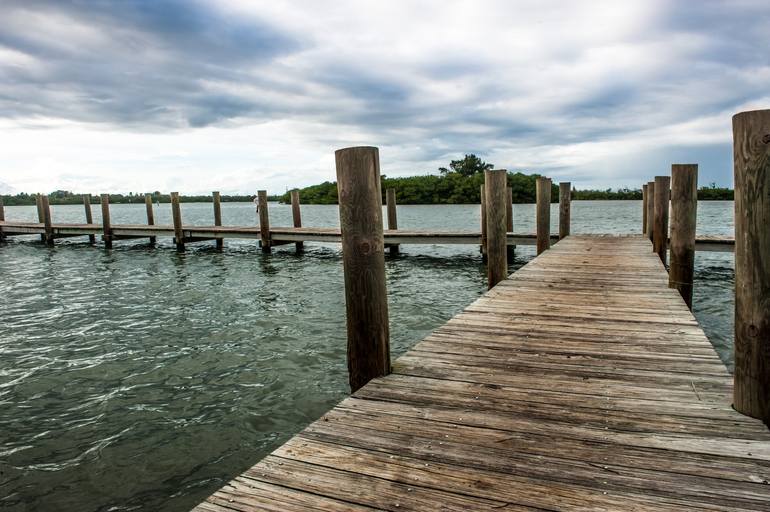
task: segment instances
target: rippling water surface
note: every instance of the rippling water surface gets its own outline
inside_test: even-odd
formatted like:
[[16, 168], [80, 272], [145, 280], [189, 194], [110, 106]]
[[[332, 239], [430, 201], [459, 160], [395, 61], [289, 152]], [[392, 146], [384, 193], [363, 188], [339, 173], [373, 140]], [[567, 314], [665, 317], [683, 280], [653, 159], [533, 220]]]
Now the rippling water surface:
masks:
[[[283, 246], [264, 256], [253, 242], [228, 240], [222, 253], [205, 243], [190, 245], [186, 253], [178, 254], [166, 238], [153, 250], [142, 241], [118, 241], [113, 250], [90, 246], [77, 238], [59, 241], [50, 249], [28, 237], [0, 245], [0, 326], [0, 508], [11, 510], [187, 510], [346, 396], [345, 323], [342, 269], [339, 246], [307, 243], [305, 255], [294, 255], [293, 246]], [[485, 291], [485, 271], [475, 246], [402, 246], [402, 256], [386, 259], [393, 352], [398, 356]], [[695, 313], [726, 364], [731, 365], [733, 312], [733, 254], [705, 253], [696, 256]], [[641, 231], [641, 202], [574, 202], [572, 233]], [[399, 227], [476, 229], [479, 219], [478, 205], [399, 207]], [[698, 213], [700, 234], [733, 234], [733, 202], [701, 202]], [[304, 226], [337, 226], [336, 206], [302, 206]], [[255, 213], [251, 203], [223, 203], [223, 222], [230, 225], [254, 225]], [[144, 205], [112, 205], [111, 214], [114, 223], [144, 222]], [[212, 224], [211, 204], [182, 204], [184, 223]], [[534, 231], [534, 205], [514, 205], [516, 232]], [[54, 222], [83, 222], [82, 206], [53, 206]], [[290, 207], [271, 203], [271, 224], [277, 226], [291, 225]], [[35, 220], [34, 207], [6, 207], [6, 219]], [[519, 247], [514, 270], [534, 256], [532, 247]], [[170, 205], [157, 206], [156, 223], [170, 223]], [[552, 228], [557, 226], [557, 208], [553, 208]]]

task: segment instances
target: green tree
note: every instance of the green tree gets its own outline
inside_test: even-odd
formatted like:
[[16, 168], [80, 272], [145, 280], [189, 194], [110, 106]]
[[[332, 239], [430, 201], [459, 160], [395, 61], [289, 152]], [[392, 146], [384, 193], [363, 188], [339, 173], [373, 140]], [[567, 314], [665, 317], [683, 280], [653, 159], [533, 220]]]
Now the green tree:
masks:
[[457, 173], [462, 176], [469, 177], [474, 175], [493, 168], [495, 164], [486, 163], [474, 154], [466, 154], [464, 158], [460, 160], [452, 160], [450, 163], [450, 170], [444, 167], [440, 167], [439, 170], [443, 176], [451, 173]]

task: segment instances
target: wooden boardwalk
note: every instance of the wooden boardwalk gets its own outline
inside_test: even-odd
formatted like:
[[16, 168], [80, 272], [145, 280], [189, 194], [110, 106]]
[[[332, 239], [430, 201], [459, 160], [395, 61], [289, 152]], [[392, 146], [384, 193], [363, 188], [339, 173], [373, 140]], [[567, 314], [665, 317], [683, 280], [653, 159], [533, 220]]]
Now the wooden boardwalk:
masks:
[[420, 510], [763, 510], [770, 510], [770, 432], [761, 422], [736, 413], [731, 407], [732, 379], [676, 290], [668, 289], [666, 271], [645, 237], [572, 236], [543, 253], [435, 331], [394, 363], [392, 375], [374, 380], [199, 505], [195, 511]]

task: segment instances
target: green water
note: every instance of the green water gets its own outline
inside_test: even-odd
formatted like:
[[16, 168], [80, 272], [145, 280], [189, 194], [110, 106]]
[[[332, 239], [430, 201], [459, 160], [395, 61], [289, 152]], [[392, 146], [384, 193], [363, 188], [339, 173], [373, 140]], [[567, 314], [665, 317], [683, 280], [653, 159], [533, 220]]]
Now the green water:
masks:
[[[49, 249], [29, 237], [0, 245], [0, 325], [0, 508], [11, 510], [188, 510], [347, 395], [342, 264], [338, 246], [307, 243], [300, 257], [287, 245], [266, 256], [250, 241], [226, 241], [225, 251], [216, 252], [210, 243], [191, 245], [186, 253], [178, 254], [166, 238], [153, 250], [142, 241], [120, 241], [111, 252], [70, 238]], [[485, 271], [475, 246], [402, 246], [402, 255], [386, 261], [393, 351], [398, 356], [485, 291]], [[725, 362], [731, 362], [733, 255], [712, 253], [697, 256], [695, 313]], [[641, 208], [638, 202], [573, 202], [573, 232], [638, 232]], [[478, 206], [399, 206], [399, 227], [474, 229], [478, 224]], [[700, 203], [700, 233], [732, 234], [732, 203]], [[338, 224], [335, 206], [303, 206], [304, 225], [331, 226]], [[254, 225], [252, 204], [223, 204], [224, 224]], [[112, 223], [143, 222], [144, 205], [113, 205]], [[211, 204], [183, 204], [186, 223], [211, 224]], [[517, 232], [533, 231], [534, 205], [515, 205]], [[82, 222], [82, 208], [67, 206], [52, 209], [56, 222]], [[271, 204], [272, 225], [290, 225], [290, 208]], [[31, 207], [6, 207], [6, 219], [35, 219]], [[518, 248], [515, 269], [534, 255], [531, 247]], [[159, 206], [156, 222], [170, 222], [169, 205]]]

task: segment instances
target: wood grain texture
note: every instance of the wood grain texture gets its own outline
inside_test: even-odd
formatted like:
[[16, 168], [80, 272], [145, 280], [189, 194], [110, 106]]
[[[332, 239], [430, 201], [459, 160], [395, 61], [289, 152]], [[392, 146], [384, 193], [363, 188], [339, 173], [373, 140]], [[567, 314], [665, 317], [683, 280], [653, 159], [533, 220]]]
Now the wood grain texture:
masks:
[[259, 223], [261, 238], [260, 243], [262, 251], [266, 253], [271, 252], [271, 241], [267, 194], [266, 190], [259, 190], [257, 194]]
[[[213, 191], [212, 195], [214, 218], [214, 226], [222, 226], [221, 205], [221, 196], [219, 191]], [[224, 241], [222, 237], [215, 237], [215, 244], [217, 249], [220, 250], [224, 247]]]
[[485, 170], [485, 193], [487, 237], [487, 266], [488, 288], [492, 288], [507, 277], [506, 231], [507, 233], [506, 202], [508, 196], [507, 189], [507, 170]]
[[562, 239], [570, 234], [571, 214], [571, 182], [563, 182], [559, 184], [559, 239]]
[[668, 511], [678, 510], [770, 510], [770, 432], [760, 421], [741, 415], [731, 408], [732, 379], [677, 291], [669, 288], [665, 269], [646, 236], [596, 236], [570, 235], [508, 277], [393, 363], [393, 374], [373, 380], [201, 504], [196, 511], [234, 510], [335, 510], [362, 507], [384, 510], [547, 510]]
[[697, 205], [697, 182], [698, 168], [697, 164], [673, 164], [671, 174], [671, 216], [669, 287], [678, 289], [688, 307], [692, 310], [692, 303], [694, 272]]
[[[513, 198], [512, 187], [507, 187], [506, 212], [506, 227], [507, 233], [513, 233]], [[508, 244], [506, 239], [506, 255], [508, 264], [513, 264], [515, 260], [515, 245]]]
[[43, 221], [45, 233], [44, 236], [44, 240], [47, 245], [53, 245], [54, 241], [54, 236], [52, 226], [51, 207], [50, 209], [49, 199], [47, 195], [41, 195], [41, 208], [43, 215]]
[[[45, 216], [43, 211], [42, 194], [37, 193], [36, 198], [36, 205], [38, 220], [39, 224], [44, 224], [44, 218]], [[45, 242], [46, 240], [45, 231], [43, 231], [40, 236], [40, 241]]]
[[[145, 196], [145, 206], [147, 222], [147, 226], [152, 226], [155, 224], [154, 217], [154, 212], [152, 198], [151, 194], [147, 193]], [[156, 236], [150, 236], [149, 241], [150, 245], [155, 245], [157, 240]]]
[[487, 262], [487, 220], [485, 188], [483, 184], [480, 187], [480, 213], [481, 225], [480, 223], [481, 238], [480, 251], [482, 255], [482, 261]]
[[[386, 190], [387, 227], [388, 230], [398, 230], [396, 200], [396, 193], [395, 189], [391, 188]], [[389, 244], [388, 247], [390, 255], [397, 255], [399, 252], [399, 244]]]
[[178, 251], [185, 251], [185, 242], [184, 229], [182, 221], [180, 201], [178, 192], [171, 192], [170, 194], [172, 211], [172, 218], [174, 229], [174, 242]]
[[652, 243], [653, 239], [654, 211], [654, 205], [655, 183], [656, 182], [652, 181], [647, 184], [648, 197], [647, 208], [647, 232], [646, 230], [647, 237]]
[[102, 239], [106, 248], [112, 248], [113, 236], [111, 226], [109, 203], [109, 194], [100, 194], [100, 203], [102, 219]]
[[670, 181], [670, 177], [666, 176], [656, 176], [654, 188], [653, 233], [653, 251], [657, 253], [664, 265], [667, 263], [667, 248], [669, 221]]
[[647, 212], [647, 207], [649, 198], [648, 191], [648, 183], [644, 183], [642, 189], [642, 234], [647, 234], [647, 225], [648, 221]]
[[347, 353], [350, 387], [354, 392], [372, 379], [390, 373], [389, 325], [384, 256], [384, 244], [379, 160], [378, 149], [374, 147], [354, 147], [335, 151], [347, 318]]
[[733, 117], [735, 200], [735, 369], [734, 404], [737, 410], [752, 417], [761, 418], [770, 426], [770, 110], [741, 112]]
[[[296, 228], [302, 228], [301, 213], [300, 198], [298, 190], [292, 190], [290, 194], [292, 211], [293, 226]], [[301, 253], [304, 249], [304, 242], [300, 241], [295, 243], [295, 248], [296, 252]]]
[[543, 177], [538, 177], [536, 183], [536, 222], [537, 248], [536, 250], [538, 255], [550, 248], [550, 212], [551, 190], [551, 179]]
[[[93, 225], [93, 220], [91, 204], [91, 194], [84, 194], [82, 197], [84, 207], [85, 219], [87, 225]], [[96, 242], [96, 238], [95, 234], [88, 234], [89, 243], [93, 244]]]

